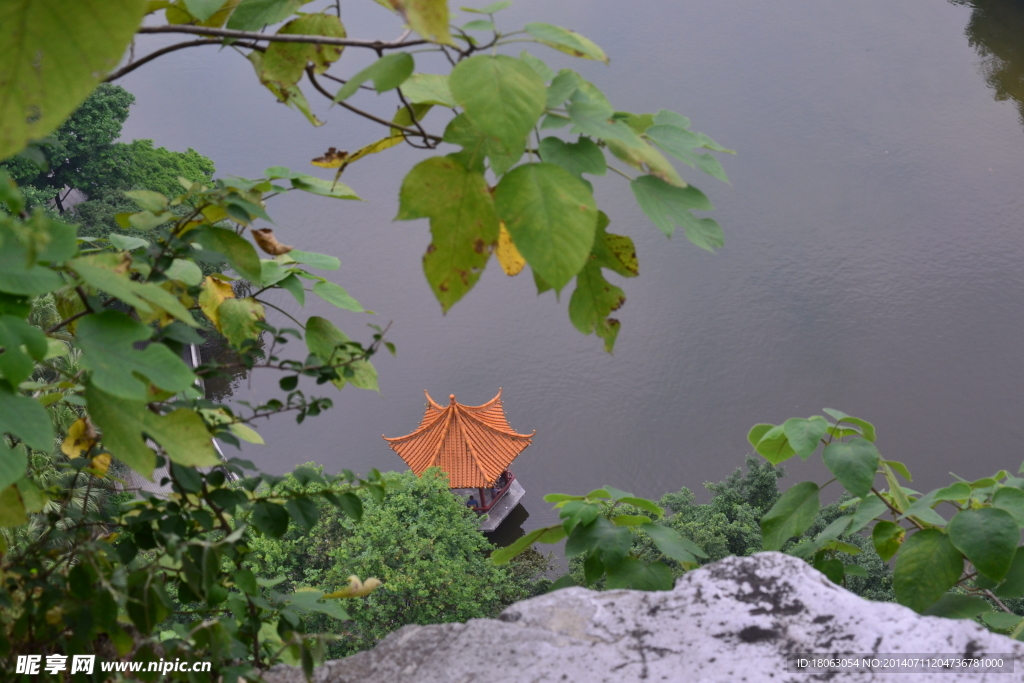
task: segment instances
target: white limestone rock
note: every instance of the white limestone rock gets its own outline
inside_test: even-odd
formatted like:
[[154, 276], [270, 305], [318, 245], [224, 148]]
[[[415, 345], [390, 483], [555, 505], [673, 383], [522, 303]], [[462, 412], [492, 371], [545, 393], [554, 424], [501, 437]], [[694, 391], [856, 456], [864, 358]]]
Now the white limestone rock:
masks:
[[[383, 640], [376, 648], [317, 668], [314, 679], [318, 683], [448, 683], [590, 681], [717, 681], [735, 683], [746, 681], [939, 681], [943, 683], [1024, 681], [1024, 644], [990, 632], [971, 621], [923, 617], [900, 605], [866, 601], [836, 585], [801, 560], [778, 553], [763, 553], [750, 557], [731, 557], [687, 574], [668, 592], [615, 591], [597, 592], [574, 587], [512, 605], [495, 620], [478, 619], [463, 623], [403, 627]], [[1015, 673], [881, 673], [882, 669], [849, 674], [787, 672], [787, 656], [797, 653], [844, 654], [979, 656], [989, 654], [1015, 655], [1018, 663]], [[296, 683], [303, 679], [297, 669], [280, 665], [266, 675], [269, 683]]]

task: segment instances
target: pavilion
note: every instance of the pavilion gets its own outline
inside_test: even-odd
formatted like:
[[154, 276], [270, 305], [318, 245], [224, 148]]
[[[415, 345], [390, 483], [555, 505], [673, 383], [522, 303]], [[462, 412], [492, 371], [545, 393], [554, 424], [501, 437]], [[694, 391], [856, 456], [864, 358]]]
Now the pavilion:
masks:
[[438, 405], [425, 390], [427, 401], [425, 413], [417, 429], [408, 435], [394, 438], [383, 437], [418, 477], [429, 467], [439, 467], [448, 475], [450, 487], [454, 493], [475, 501], [474, 511], [489, 515], [481, 523], [482, 531], [493, 531], [526, 493], [507, 467], [531, 442], [534, 434], [519, 434], [511, 428], [504, 413], [500, 387], [497, 396], [480, 406], [469, 406], [457, 403], [454, 393], [449, 396], [450, 402], [447, 406]]

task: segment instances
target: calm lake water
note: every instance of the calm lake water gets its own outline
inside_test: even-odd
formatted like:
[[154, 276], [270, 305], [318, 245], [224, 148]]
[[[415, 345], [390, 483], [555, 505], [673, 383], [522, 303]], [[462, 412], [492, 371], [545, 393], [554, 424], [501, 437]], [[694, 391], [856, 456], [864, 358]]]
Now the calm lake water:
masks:
[[[520, 0], [500, 16], [506, 29], [537, 19], [573, 28], [599, 42], [613, 59], [609, 68], [536, 47], [552, 66], [573, 66], [606, 91], [615, 106], [640, 112], [668, 108], [690, 116], [695, 128], [740, 153], [723, 160], [731, 185], [680, 169], [710, 196], [726, 233], [726, 247], [713, 256], [678, 238], [668, 241], [641, 213], [623, 179], [613, 176], [595, 182], [599, 204], [612, 218], [610, 230], [634, 237], [642, 276], [620, 283], [628, 296], [615, 356], [604, 354], [598, 339], [577, 333], [566, 316], [568, 297], [536, 296], [529, 274], [508, 279], [493, 262], [473, 292], [443, 317], [422, 276], [420, 257], [429, 241], [427, 221], [393, 223], [401, 177], [425, 153], [406, 148], [360, 161], [345, 177], [367, 203], [283, 197], [269, 206], [282, 242], [339, 256], [343, 268], [330, 276], [378, 315], [357, 315], [314, 303], [302, 315], [327, 315], [352, 336], [361, 336], [365, 323], [391, 324], [398, 357], [378, 356], [381, 394], [349, 389], [335, 395], [335, 409], [298, 427], [288, 416], [259, 427], [268, 445], [247, 447], [244, 454], [271, 473], [316, 460], [330, 471], [404, 468], [380, 436], [410, 433], [420, 421], [426, 388], [438, 401], [454, 392], [463, 403], [483, 403], [502, 387], [511, 426], [538, 435], [513, 468], [527, 490], [528, 529], [557, 519], [541, 498], [547, 492], [583, 492], [606, 483], [649, 497], [723, 478], [743, 463], [749, 426], [837, 408], [876, 422], [883, 456], [908, 463], [919, 489], [945, 484], [951, 471], [970, 479], [1019, 466], [1024, 456], [1024, 130], [1024, 5], [1017, 0], [954, 4], [932, 0], [740, 2], [578, 0], [556, 3]], [[220, 174], [256, 175], [271, 164], [303, 169], [329, 146], [352, 150], [381, 136], [382, 128], [315, 103], [327, 125], [316, 130], [258, 86], [247, 61], [229, 52], [206, 47], [165, 57], [122, 81], [138, 97], [124, 138], [149, 138], [172, 149], [194, 148], [215, 160]], [[351, 36], [390, 38], [400, 30], [387, 12], [370, 2], [345, 4], [345, 20]], [[276, 392], [276, 377], [258, 375], [240, 385], [235, 397], [261, 401]], [[789, 462], [789, 483], [825, 475], [819, 463]], [[359, 103], [378, 112], [390, 111], [392, 101], [361, 93]], [[351, 51], [343, 59], [360, 68], [371, 56]]]

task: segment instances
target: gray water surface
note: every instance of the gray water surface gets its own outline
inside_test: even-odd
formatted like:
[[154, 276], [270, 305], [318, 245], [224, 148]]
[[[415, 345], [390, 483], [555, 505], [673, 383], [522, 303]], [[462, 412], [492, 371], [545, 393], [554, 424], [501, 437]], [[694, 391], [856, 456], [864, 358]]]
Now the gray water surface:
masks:
[[[883, 456], [908, 463], [921, 490], [947, 483], [949, 470], [972, 479], [1022, 463], [1024, 275], [1024, 133], [1021, 129], [1024, 8], [1014, 0], [953, 4], [931, 0], [739, 2], [577, 0], [555, 3], [520, 0], [500, 18], [506, 28], [541, 19], [578, 30], [601, 44], [612, 58], [610, 67], [535, 48], [553, 67], [573, 66], [604, 90], [616, 106], [638, 112], [671, 108], [739, 155], [723, 159], [731, 185], [679, 169], [707, 193], [726, 232], [726, 247], [713, 256], [677, 237], [669, 241], [640, 213], [623, 179], [613, 176], [595, 182], [599, 205], [611, 216], [610, 230], [634, 237], [642, 276], [619, 283], [628, 296], [615, 355], [606, 355], [597, 338], [580, 336], [567, 319], [568, 294], [536, 296], [529, 274], [509, 279], [492, 263], [473, 292], [443, 317], [422, 276], [420, 258], [429, 240], [426, 221], [393, 223], [401, 177], [427, 153], [405, 148], [360, 161], [345, 177], [367, 203], [284, 197], [269, 206], [282, 242], [340, 257], [343, 269], [331, 275], [377, 316], [357, 315], [314, 303], [302, 315], [327, 315], [352, 336], [361, 336], [365, 322], [393, 323], [389, 337], [398, 345], [398, 357], [378, 356], [381, 394], [349, 389], [335, 395], [335, 409], [298, 427], [288, 416], [259, 427], [268, 445], [245, 448], [245, 455], [272, 473], [314, 460], [332, 471], [405, 468], [380, 437], [410, 433], [421, 418], [424, 388], [440, 401], [452, 392], [469, 405], [487, 401], [501, 386], [511, 426], [538, 435], [513, 468], [527, 490], [528, 529], [556, 519], [540, 496], [549, 492], [584, 492], [606, 482], [648, 497], [721, 479], [743, 463], [750, 425], [817, 413], [826, 405], [876, 422]], [[244, 58], [206, 46], [169, 55], [123, 80], [137, 98], [124, 138], [150, 138], [173, 149], [193, 147], [215, 160], [220, 174], [255, 175], [272, 164], [312, 170], [307, 161], [332, 145], [349, 151], [378, 138], [384, 129], [315, 103], [328, 125], [316, 130], [261, 89]], [[345, 22], [354, 37], [394, 37], [401, 29], [381, 7], [368, 2], [345, 4]], [[235, 397], [262, 401], [275, 393], [277, 377], [257, 375]], [[825, 476], [819, 464], [791, 461], [789, 482]], [[381, 113], [393, 105], [362, 92], [354, 102]], [[352, 50], [342, 58], [358, 68], [371, 58]]]

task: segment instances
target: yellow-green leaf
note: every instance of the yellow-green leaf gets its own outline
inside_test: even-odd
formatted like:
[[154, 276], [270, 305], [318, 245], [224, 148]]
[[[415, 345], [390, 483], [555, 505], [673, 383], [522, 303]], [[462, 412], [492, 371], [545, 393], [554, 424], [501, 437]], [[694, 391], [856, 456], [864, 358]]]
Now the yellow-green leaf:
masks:
[[0, 160], [21, 150], [30, 139], [43, 138], [55, 129], [117, 64], [142, 20], [146, 7], [145, 0], [77, 0], [70, 4], [65, 0], [6, 0], [0, 3], [0, 62], [3, 66], [0, 81]]

